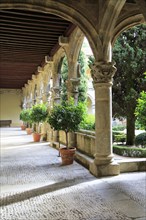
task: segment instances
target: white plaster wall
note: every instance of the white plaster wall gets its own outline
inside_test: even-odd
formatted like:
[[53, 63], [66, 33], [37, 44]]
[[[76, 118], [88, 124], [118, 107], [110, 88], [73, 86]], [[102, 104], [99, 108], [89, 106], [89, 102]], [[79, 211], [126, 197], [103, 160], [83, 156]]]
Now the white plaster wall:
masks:
[[12, 122], [11, 126], [20, 126], [21, 121], [20, 123], [19, 117], [21, 109], [20, 107], [21, 101], [21, 90], [5, 90], [1, 89], [0, 92], [0, 120], [12, 120]]

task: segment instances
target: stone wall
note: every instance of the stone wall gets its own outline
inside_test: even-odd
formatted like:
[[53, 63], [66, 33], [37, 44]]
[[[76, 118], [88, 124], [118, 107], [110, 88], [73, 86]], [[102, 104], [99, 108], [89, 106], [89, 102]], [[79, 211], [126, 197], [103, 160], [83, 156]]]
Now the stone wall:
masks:
[[76, 132], [77, 148], [78, 150], [87, 155], [91, 157], [94, 157], [95, 151], [95, 132], [91, 131], [81, 130], [78, 132]]
[[21, 109], [21, 94], [22, 96], [21, 90], [17, 89], [0, 89], [0, 119], [3, 120], [12, 120], [12, 122], [11, 126], [20, 126], [20, 122], [19, 118]]
[[[75, 138], [76, 140], [75, 141], [77, 150], [91, 157], [94, 157], [95, 151], [95, 133], [96, 132], [92, 131], [81, 130], [75, 133]], [[60, 131], [59, 136], [60, 134], [59, 140], [60, 138], [60, 143], [65, 145], [66, 144], [65, 133], [66, 132]]]

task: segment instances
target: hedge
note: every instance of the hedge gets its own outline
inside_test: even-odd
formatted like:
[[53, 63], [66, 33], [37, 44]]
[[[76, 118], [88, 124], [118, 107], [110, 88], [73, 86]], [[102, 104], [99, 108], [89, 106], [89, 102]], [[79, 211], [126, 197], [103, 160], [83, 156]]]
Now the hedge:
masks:
[[114, 153], [122, 156], [133, 157], [145, 157], [146, 159], [146, 148], [129, 147], [123, 146], [115, 146], [117, 145], [113, 146], [113, 151]]
[[126, 142], [126, 134], [125, 134], [121, 131], [112, 131], [113, 137], [113, 141], [116, 142], [122, 142], [122, 143]]
[[138, 146], [142, 146], [140, 147], [145, 148], [146, 146], [146, 132], [144, 132], [140, 134], [135, 137], [135, 145]]

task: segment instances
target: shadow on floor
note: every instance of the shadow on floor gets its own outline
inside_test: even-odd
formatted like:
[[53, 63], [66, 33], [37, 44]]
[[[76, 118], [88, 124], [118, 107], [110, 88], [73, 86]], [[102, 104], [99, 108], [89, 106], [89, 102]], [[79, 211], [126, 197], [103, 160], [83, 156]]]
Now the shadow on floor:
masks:
[[[39, 196], [56, 191], [69, 187], [85, 182], [83, 178], [80, 178], [76, 179], [71, 179], [65, 180], [61, 182], [56, 183], [49, 185], [44, 186], [33, 189], [28, 190], [24, 192], [17, 193], [13, 195], [6, 196], [0, 199], [0, 206], [6, 206], [15, 203], [20, 202], [25, 200], [30, 199], [34, 197]], [[89, 181], [93, 181], [93, 178], [87, 180]]]

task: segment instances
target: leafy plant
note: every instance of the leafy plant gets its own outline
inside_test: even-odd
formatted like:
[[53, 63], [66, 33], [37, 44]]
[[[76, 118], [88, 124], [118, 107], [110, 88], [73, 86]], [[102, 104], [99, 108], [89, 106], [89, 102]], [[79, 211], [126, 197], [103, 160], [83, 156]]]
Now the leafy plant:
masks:
[[48, 110], [46, 105], [44, 104], [37, 104], [32, 107], [30, 117], [32, 122], [36, 125], [37, 125], [41, 122], [45, 122], [47, 118], [48, 114]]
[[95, 115], [91, 114], [85, 114], [83, 121], [81, 123], [80, 127], [81, 129], [90, 130], [95, 130]]
[[31, 109], [23, 109], [20, 113], [20, 120], [21, 120], [26, 123], [31, 123], [32, 122], [31, 119]]
[[122, 143], [126, 142], [126, 134], [122, 133], [123, 134], [115, 134], [114, 137], [114, 142], [122, 142]]
[[68, 149], [68, 133], [70, 132], [74, 132], [78, 130], [80, 124], [83, 119], [84, 111], [84, 106], [82, 103], [78, 103], [78, 105], [76, 106], [74, 105], [74, 101], [75, 100], [71, 99], [67, 101], [62, 101], [62, 103], [54, 106], [54, 107], [51, 111], [48, 117], [48, 122], [54, 130], [62, 130], [65, 132], [66, 136], [66, 146]]
[[137, 117], [137, 121], [141, 126], [142, 128], [146, 130], [146, 92], [142, 91], [140, 95], [140, 97], [137, 102], [137, 105], [135, 113]]
[[112, 129], [114, 131], [125, 131], [123, 130], [127, 127], [123, 125], [116, 125], [118, 126], [113, 126]]

